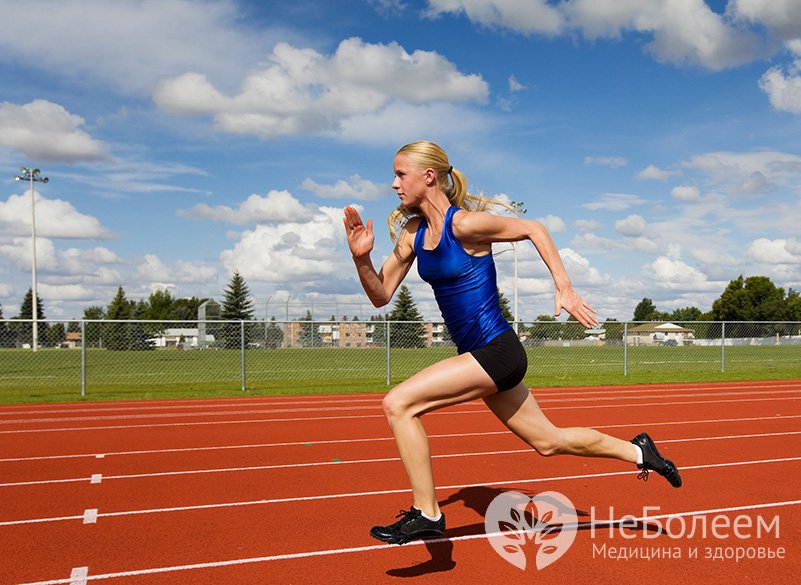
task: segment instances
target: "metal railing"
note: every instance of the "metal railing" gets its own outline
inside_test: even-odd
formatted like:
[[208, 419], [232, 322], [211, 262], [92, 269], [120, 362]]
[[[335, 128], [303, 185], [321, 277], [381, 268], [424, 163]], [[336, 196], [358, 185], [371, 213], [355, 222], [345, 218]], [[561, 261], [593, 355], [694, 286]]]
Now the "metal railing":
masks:
[[[0, 320], [0, 397], [6, 402], [19, 395], [64, 399], [77, 396], [156, 396], [167, 393], [203, 396], [232, 391], [320, 393], [335, 388], [358, 390], [388, 386], [456, 352], [442, 322], [337, 321], [39, 321], [39, 351], [31, 349], [32, 320]], [[801, 374], [801, 322], [607, 322], [590, 331], [575, 322], [514, 322], [514, 327], [527, 351], [531, 381], [540, 376], [557, 376], [579, 371], [625, 375], [653, 372], [780, 371]]]

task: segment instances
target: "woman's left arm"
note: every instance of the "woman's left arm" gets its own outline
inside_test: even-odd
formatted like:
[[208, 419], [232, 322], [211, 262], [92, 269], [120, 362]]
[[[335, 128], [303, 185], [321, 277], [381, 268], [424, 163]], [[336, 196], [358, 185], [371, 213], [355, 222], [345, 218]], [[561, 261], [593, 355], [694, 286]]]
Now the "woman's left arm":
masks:
[[587, 304], [573, 288], [556, 246], [544, 225], [537, 221], [518, 218], [499, 216], [484, 212], [460, 212], [455, 215], [453, 221], [454, 234], [460, 242], [467, 244], [489, 244], [497, 242], [514, 242], [528, 239], [532, 242], [551, 274], [555, 285], [555, 316], [560, 315], [562, 307], [586, 327], [592, 327], [598, 324], [594, 308]]

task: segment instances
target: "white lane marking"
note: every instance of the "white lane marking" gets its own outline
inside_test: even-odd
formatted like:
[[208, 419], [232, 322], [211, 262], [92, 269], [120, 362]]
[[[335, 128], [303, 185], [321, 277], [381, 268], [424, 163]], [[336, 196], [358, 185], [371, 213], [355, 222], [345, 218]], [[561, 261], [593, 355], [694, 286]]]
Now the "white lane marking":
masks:
[[[109, 456], [117, 456], [155, 454], [211, 451], [220, 450], [251, 449], [296, 446], [306, 446], [332, 444], [342, 444], [364, 442], [387, 441], [395, 440], [390, 436], [360, 438], [282, 442], [253, 444], [198, 447], [110, 452], [102, 454], [73, 454], [11, 458], [0, 459], [0, 463], [45, 460], [51, 460], [94, 457], [100, 459]], [[792, 419], [801, 418], [801, 415], [777, 415], [773, 416], [751, 417], [720, 419], [704, 419], [599, 425], [589, 424], [585, 426], [597, 429], [683, 425], [694, 424], [704, 424]], [[429, 439], [469, 437], [475, 437], [493, 435], [510, 435], [510, 430], [485, 432], [439, 434], [429, 435]]]
[[[105, 518], [176, 512], [240, 507], [326, 500], [377, 496], [406, 493], [412, 493], [410, 488], [305, 496], [210, 504], [151, 509], [101, 513], [97, 516]], [[477, 487], [513, 485], [559, 481], [581, 480], [630, 475], [635, 474], [636, 470], [560, 476], [497, 481], [486, 481], [479, 483], [439, 486], [435, 488], [439, 491], [456, 490]], [[681, 471], [711, 469], [738, 466], [779, 463], [785, 463], [801, 461], [801, 457], [784, 458], [707, 464], [681, 467]], [[9, 526], [80, 519], [82, 517], [60, 517], [0, 522], [0, 526]]]
[[97, 522], [98, 514], [98, 509], [88, 509], [84, 511], [83, 520], [83, 524], [94, 524]]
[[[397, 550], [397, 545], [383, 544], [368, 546], [320, 550], [211, 562], [125, 571], [88, 576], [88, 580], [96, 580], [127, 577], [131, 577], [164, 573], [261, 563], [335, 555], [340, 555], [383, 550]], [[644, 522], [679, 517], [706, 516], [712, 514], [739, 512], [801, 505], [801, 500], [784, 501], [720, 508], [669, 513], [656, 516], [646, 516], [634, 519]], [[405, 546], [421, 546], [427, 544], [485, 539], [502, 534], [512, 533], [480, 533], [455, 537], [412, 541]], [[69, 580], [58, 579], [24, 584], [22, 585], [53, 585], [70, 584]], [[601, 524], [621, 523], [632, 518], [603, 520]]]
[[[303, 468], [335, 465], [380, 463], [396, 461], [400, 461], [399, 457], [345, 460], [338, 459], [329, 461], [252, 466], [185, 470], [135, 474], [113, 475], [104, 476], [106, 480], [134, 479], [188, 475], [258, 471], [280, 469]], [[801, 434], [801, 431], [785, 431], [785, 432], [749, 434], [743, 435], [725, 435], [719, 436], [660, 440], [659, 443], [677, 443], [702, 441], [784, 436]], [[431, 455], [432, 459], [478, 456], [490, 456], [512, 454], [537, 454], [531, 447], [527, 448], [481, 452], [466, 452]], [[0, 488], [7, 487], [17, 487], [35, 485], [46, 485], [54, 483], [76, 483], [86, 481], [86, 478], [66, 478], [68, 479], [41, 480], [0, 484]], [[90, 484], [99, 484], [104, 478], [102, 474], [93, 474], [90, 479]]]
[[[368, 415], [339, 416], [321, 417], [299, 417], [287, 418], [192, 422], [178, 423], [162, 423], [152, 424], [53, 428], [2, 430], [0, 434], [9, 434], [86, 431], [111, 430], [138, 428], [152, 428], [241, 424], [282, 423], [307, 421], [342, 420], [378, 418], [385, 418], [384, 414]], [[773, 402], [795, 400], [801, 400], [801, 395], [793, 397], [697, 401], [686, 401], [620, 404], [580, 405], [542, 407], [542, 411], [589, 409], [683, 405], [755, 402]], [[427, 417], [448, 416], [466, 414], [491, 414], [490, 410], [482, 409], [463, 411], [439, 411], [426, 414]]]
[[88, 573], [88, 567], [78, 567], [72, 569], [69, 581], [67, 582], [71, 585], [86, 585], [87, 581]]
[[[44, 423], [102, 421], [140, 419], [207, 417], [214, 417], [234, 415], [278, 414], [287, 413], [310, 412], [323, 412], [365, 410], [375, 410], [379, 408], [378, 404], [369, 406], [349, 406], [294, 408], [278, 409], [265, 409], [242, 411], [225, 410], [216, 412], [195, 412], [104, 415], [98, 416], [45, 418], [0, 419], [0, 424], [35, 424]], [[799, 393], [801, 389], [789, 390], [723, 392], [705, 393], [663, 393], [659, 398], [688, 398], [718, 396], [754, 396]], [[638, 396], [604, 396], [542, 398], [537, 400], [541, 404], [552, 404], [580, 402], [629, 400], [634, 399], [653, 399], [649, 394]], [[471, 403], [462, 403], [461, 407], [483, 408], [483, 404], [475, 401]], [[793, 398], [801, 399], [801, 395]]]

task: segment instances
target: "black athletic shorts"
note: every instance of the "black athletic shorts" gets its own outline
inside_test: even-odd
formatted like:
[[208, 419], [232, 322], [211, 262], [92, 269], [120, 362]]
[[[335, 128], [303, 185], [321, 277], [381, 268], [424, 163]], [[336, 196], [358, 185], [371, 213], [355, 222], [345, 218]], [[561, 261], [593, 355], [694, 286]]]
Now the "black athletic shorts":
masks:
[[516, 333], [510, 329], [494, 338], [486, 345], [470, 352], [495, 383], [499, 391], [504, 391], [512, 388], [522, 381], [527, 369], [527, 357], [524, 349]]

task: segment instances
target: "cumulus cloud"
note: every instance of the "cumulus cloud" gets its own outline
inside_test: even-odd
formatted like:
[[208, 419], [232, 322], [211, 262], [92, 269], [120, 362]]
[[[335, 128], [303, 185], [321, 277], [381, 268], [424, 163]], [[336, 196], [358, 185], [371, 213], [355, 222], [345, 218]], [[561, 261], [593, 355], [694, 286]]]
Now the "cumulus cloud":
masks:
[[598, 200], [594, 202], [583, 204], [582, 207], [592, 210], [597, 210], [620, 211], [628, 209], [633, 206], [644, 204], [646, 201], [640, 197], [629, 194], [613, 194], [605, 194]]
[[677, 171], [670, 171], [661, 169], [653, 165], [650, 165], [638, 173], [637, 178], [645, 180], [656, 180], [663, 181], [677, 174]]
[[747, 153], [740, 153], [721, 151], [707, 153], [695, 156], [682, 164], [683, 167], [701, 172], [718, 188], [733, 194], [748, 195], [755, 195], [767, 193], [780, 187], [801, 185], [801, 156], [774, 151], [763, 151]]
[[626, 237], [639, 237], [645, 234], [647, 227], [647, 223], [643, 217], [635, 214], [631, 214], [625, 218], [615, 222], [615, 228], [617, 232]]
[[224, 222], [239, 225], [281, 222], [301, 222], [310, 221], [318, 212], [316, 206], [302, 203], [287, 191], [278, 191], [272, 190], [265, 196], [252, 194], [236, 208], [223, 205], [211, 206], [204, 203], [198, 204], [188, 210], [178, 210], [177, 214], [182, 217]]
[[[126, 93], [147, 95], [161, 78], [199, 69], [226, 83], [233, 82], [274, 44], [280, 32], [268, 23], [255, 27], [248, 26], [238, 2], [209, 0], [84, 0], [80, 2], [54, 2], [50, 0], [27, 0], [23, 2], [3, 2], [3, 15], [6, 23], [26, 23], [32, 14], [48, 15], [35, 21], [36, 34], [22, 34], [19, 26], [0, 27], [0, 58], [56, 71], [58, 75], [99, 81]], [[280, 33], [284, 38], [291, 32], [284, 29]]]
[[[434, 16], [445, 14], [464, 14], [472, 21], [488, 27], [504, 28], [523, 34], [539, 34], [551, 36], [578, 32], [589, 39], [608, 38], [616, 39], [627, 33], [647, 35], [650, 39], [645, 48], [660, 62], [696, 64], [714, 70], [718, 70], [746, 63], [763, 54], [765, 49], [758, 36], [745, 27], [736, 25], [734, 16], [714, 13], [703, 0], [574, 0], [553, 5], [545, 0], [429, 0], [427, 14]], [[755, 14], [760, 24], [768, 24], [767, 15]]]
[[[71, 203], [58, 199], [47, 199], [35, 190], [36, 233], [38, 237], [77, 239], [106, 239], [111, 237], [111, 233], [95, 217], [80, 213]], [[0, 232], [5, 236], [24, 236], [31, 234], [31, 205], [30, 190], [26, 194], [11, 195], [7, 201], [0, 201]]]
[[683, 201], [699, 201], [701, 197], [699, 189], [695, 186], [676, 186], [671, 191], [671, 196], [676, 199]]
[[[99, 266], [118, 264], [123, 261], [116, 253], [104, 247], [97, 247], [85, 249], [77, 248], [71, 248], [64, 250], [58, 250], [51, 239], [37, 237], [37, 268], [44, 274], [79, 276], [95, 275]], [[7, 257], [16, 267], [23, 271], [29, 271], [31, 267], [32, 252], [30, 238], [12, 238], [4, 239], [0, 245], [0, 254]]]
[[577, 219], [574, 223], [578, 231], [583, 232], [594, 232], [600, 230], [603, 226], [600, 221], [595, 220], [591, 220]]
[[239, 240], [233, 248], [222, 253], [221, 260], [228, 271], [238, 270], [248, 281], [292, 283], [321, 281], [343, 273], [349, 274], [352, 269], [349, 254], [344, 252], [344, 235], [341, 222], [342, 208], [321, 207], [320, 212], [307, 222], [286, 222], [273, 225], [260, 225], [241, 234]]
[[146, 283], [158, 284], [160, 288], [172, 288], [177, 283], [205, 283], [217, 281], [218, 271], [217, 266], [206, 263], [185, 261], [180, 260], [170, 263], [166, 263], [155, 254], [147, 254], [136, 264], [135, 276]]
[[797, 39], [787, 44], [788, 48], [797, 58], [786, 68], [778, 65], [771, 68], [759, 79], [759, 88], [768, 95], [771, 105], [777, 110], [798, 114], [801, 113], [801, 39]]
[[501, 27], [527, 34], [536, 33], [550, 35], [555, 35], [564, 31], [566, 23], [565, 18], [558, 8], [548, 4], [547, 0], [429, 0], [426, 14], [430, 17], [436, 17], [448, 13], [455, 14], [464, 13], [471, 21], [476, 22], [488, 27]]
[[332, 185], [319, 184], [310, 178], [306, 178], [303, 182], [302, 186], [319, 197], [333, 199], [366, 200], [380, 200], [388, 194], [392, 192], [390, 185], [374, 183], [357, 175], [352, 175], [348, 181], [340, 180]]
[[703, 292], [720, 290], [722, 283], [710, 281], [704, 273], [680, 260], [661, 255], [643, 268], [645, 275], [650, 278], [655, 286], [672, 290], [693, 291]]
[[[243, 82], [241, 92], [233, 97], [224, 95], [202, 74], [192, 72], [161, 82], [153, 97], [160, 108], [170, 113], [213, 116], [218, 129], [236, 134], [254, 134], [266, 138], [293, 134], [337, 131], [345, 120], [361, 115], [376, 114], [394, 102], [420, 105], [438, 101], [487, 103], [489, 86], [479, 75], [461, 74], [454, 64], [435, 52], [418, 50], [409, 53], [397, 43], [381, 44], [366, 43], [357, 37], [343, 40], [332, 55], [324, 55], [312, 49], [299, 48], [285, 42], [278, 43], [269, 57], [267, 66], [250, 74]], [[416, 83], [407, 82], [413, 77]]]
[[47, 162], [71, 162], [99, 160], [107, 157], [105, 146], [80, 128], [86, 122], [81, 117], [70, 113], [60, 105], [42, 99], [38, 99], [22, 106], [6, 102], [0, 103], [0, 145], [20, 151], [32, 159]]
[[760, 238], [750, 243], [747, 251], [747, 255], [756, 261], [772, 265], [781, 264], [790, 264], [801, 265], [801, 242], [793, 239], [782, 239], [770, 240], [766, 238]]
[[535, 219], [544, 225], [549, 232], [556, 233], [563, 232], [566, 228], [566, 224], [560, 217], [550, 214], [544, 217], [539, 217]]
[[772, 31], [774, 35], [780, 38], [791, 38], [801, 35], [801, 4], [796, 0], [731, 0], [728, 7], [729, 11], [739, 19], [763, 26]]

